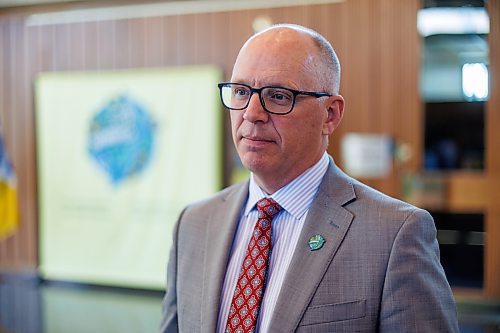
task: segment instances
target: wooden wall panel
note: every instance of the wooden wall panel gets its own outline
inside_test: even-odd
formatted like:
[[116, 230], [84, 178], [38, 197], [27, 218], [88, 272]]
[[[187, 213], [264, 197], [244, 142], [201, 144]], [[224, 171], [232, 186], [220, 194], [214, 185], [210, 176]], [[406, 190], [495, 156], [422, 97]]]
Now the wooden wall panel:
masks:
[[[30, 94], [32, 90], [29, 75], [29, 66], [27, 60], [31, 50], [22, 20], [14, 17], [3, 22], [2, 27], [3, 40], [2, 47], [4, 60], [2, 71], [3, 75], [2, 79], [1, 128], [10, 157], [16, 170], [20, 211], [22, 221], [16, 234], [0, 243], [0, 260], [8, 265], [14, 265], [22, 269], [31, 269], [36, 259], [36, 239], [37, 235], [36, 220], [36, 183], [34, 174], [35, 170], [35, 153], [32, 141], [34, 130], [34, 116], [25, 110], [32, 110], [32, 100], [25, 95]], [[20, 164], [19, 161], [26, 161]]]
[[[372, 133], [376, 134], [385, 133], [391, 135], [398, 144], [407, 144], [413, 152], [412, 158], [403, 165], [395, 164], [393, 172], [385, 179], [377, 180], [361, 179], [365, 182], [393, 196], [400, 196], [401, 192], [400, 182], [404, 171], [416, 171], [420, 166], [420, 156], [422, 136], [422, 126], [421, 107], [418, 91], [418, 85], [420, 62], [420, 39], [416, 30], [416, 14], [420, 5], [420, 1], [405, 1], [383, 0], [379, 1], [348, 1], [339, 18], [342, 22], [340, 34], [343, 38], [335, 42], [338, 46], [339, 55], [343, 68], [341, 92], [346, 99], [346, 111], [343, 123], [334, 136], [338, 139], [348, 132]], [[334, 140], [331, 151], [334, 155], [339, 156], [339, 140]]]
[[485, 295], [492, 298], [500, 299], [500, 195], [499, 191], [500, 187], [500, 132], [499, 128], [500, 124], [500, 0], [489, 0], [487, 3], [490, 19], [490, 33], [488, 38], [490, 50], [490, 97], [486, 107], [486, 149], [487, 153], [486, 158], [488, 187], [487, 188], [489, 201], [486, 216], [486, 242], [485, 265]]
[[[389, 133], [398, 141], [408, 143], [415, 150], [414, 158], [403, 168], [414, 168], [419, 165], [419, 154], [421, 137], [420, 106], [418, 96], [419, 40], [416, 30], [416, 13], [420, 4], [420, 0], [349, 0], [341, 3], [255, 10], [167, 16], [27, 27], [24, 20], [30, 13], [51, 10], [74, 9], [76, 5], [71, 3], [57, 6], [43, 6], [12, 10], [0, 10], [0, 124], [19, 179], [19, 190], [22, 215], [21, 226], [15, 235], [0, 243], [0, 269], [34, 269], [37, 264], [37, 216], [35, 124], [33, 81], [38, 73], [46, 71], [60, 71], [105, 70], [202, 64], [214, 64], [223, 69], [226, 78], [230, 77], [233, 63], [242, 44], [253, 33], [252, 22], [259, 15], [269, 16], [274, 23], [288, 22], [302, 24], [317, 30], [328, 38], [336, 48], [342, 64], [341, 92], [348, 102], [343, 124], [332, 137], [330, 151], [340, 164], [340, 139], [346, 132]], [[398, 195], [400, 173], [398, 169], [391, 177], [379, 181], [365, 180], [389, 194]], [[226, 172], [234, 154], [227, 116], [225, 122]]]

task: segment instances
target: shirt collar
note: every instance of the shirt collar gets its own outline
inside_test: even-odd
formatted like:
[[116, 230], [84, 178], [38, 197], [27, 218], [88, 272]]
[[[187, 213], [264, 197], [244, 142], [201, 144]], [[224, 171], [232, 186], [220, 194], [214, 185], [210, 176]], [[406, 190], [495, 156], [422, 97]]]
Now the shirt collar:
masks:
[[296, 178], [280, 189], [271, 195], [269, 195], [263, 190], [259, 186], [256, 182], [252, 173], [250, 177], [249, 190], [249, 194], [246, 206], [243, 214], [247, 217], [259, 200], [266, 197], [270, 197], [275, 200], [278, 204], [295, 218], [299, 220], [309, 208], [315, 196], [328, 167], [329, 161], [328, 154], [325, 152], [319, 161]]

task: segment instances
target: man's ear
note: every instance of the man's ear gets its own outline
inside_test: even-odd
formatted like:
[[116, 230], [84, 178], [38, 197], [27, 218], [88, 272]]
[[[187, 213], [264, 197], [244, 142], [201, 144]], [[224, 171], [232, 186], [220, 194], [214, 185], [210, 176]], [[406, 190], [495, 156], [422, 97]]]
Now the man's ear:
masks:
[[327, 107], [327, 117], [323, 125], [323, 130], [322, 135], [331, 135], [341, 122], [344, 110], [344, 98], [340, 95], [336, 95], [328, 98]]

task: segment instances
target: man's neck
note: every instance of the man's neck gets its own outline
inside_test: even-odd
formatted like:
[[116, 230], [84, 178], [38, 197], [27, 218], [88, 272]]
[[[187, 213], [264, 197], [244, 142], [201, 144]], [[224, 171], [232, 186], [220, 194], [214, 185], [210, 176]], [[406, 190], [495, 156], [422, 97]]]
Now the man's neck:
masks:
[[279, 177], [274, 174], [269, 175], [253, 173], [254, 179], [258, 186], [269, 195], [271, 195], [301, 175], [307, 170], [313, 166], [320, 161], [323, 156], [325, 152], [323, 152], [320, 156], [311, 163], [306, 164], [303, 168], [297, 168], [295, 172]]

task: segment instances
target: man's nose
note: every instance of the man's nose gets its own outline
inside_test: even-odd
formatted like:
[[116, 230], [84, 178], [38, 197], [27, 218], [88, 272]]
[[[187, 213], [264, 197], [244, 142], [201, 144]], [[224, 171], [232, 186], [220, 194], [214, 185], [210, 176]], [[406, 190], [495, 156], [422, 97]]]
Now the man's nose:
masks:
[[265, 122], [269, 119], [269, 115], [264, 109], [262, 105], [258, 94], [254, 93], [250, 98], [249, 104], [245, 110], [244, 117], [244, 119], [252, 123], [260, 121]]

